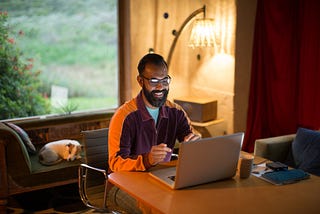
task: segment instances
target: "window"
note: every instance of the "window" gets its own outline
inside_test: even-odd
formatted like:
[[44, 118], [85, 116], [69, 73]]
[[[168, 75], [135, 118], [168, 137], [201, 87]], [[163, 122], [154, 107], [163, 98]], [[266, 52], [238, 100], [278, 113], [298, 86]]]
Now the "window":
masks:
[[32, 59], [33, 65], [40, 73], [39, 77], [41, 83], [40, 92], [45, 98], [50, 105], [49, 114], [56, 113], [68, 113], [76, 111], [84, 111], [98, 109], [113, 108], [117, 106], [118, 102], [118, 51], [117, 46], [118, 42], [117, 1], [113, 0], [33, 0], [26, 1], [22, 0], [5, 0], [0, 2], [0, 11], [7, 11], [8, 15], [8, 23], [11, 28], [9, 33], [15, 40], [16, 45], [22, 52], [24, 58], [28, 60]]

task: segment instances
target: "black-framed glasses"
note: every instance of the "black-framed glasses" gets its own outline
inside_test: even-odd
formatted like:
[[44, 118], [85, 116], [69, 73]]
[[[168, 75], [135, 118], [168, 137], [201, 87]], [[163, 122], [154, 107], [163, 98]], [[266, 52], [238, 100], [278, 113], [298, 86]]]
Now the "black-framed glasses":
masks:
[[148, 81], [150, 85], [150, 86], [155, 87], [160, 83], [161, 84], [164, 86], [168, 86], [169, 85], [171, 81], [171, 78], [168, 74], [165, 78], [161, 79], [153, 78], [148, 78], [142, 75], [139, 76], [147, 80], [148, 80]]

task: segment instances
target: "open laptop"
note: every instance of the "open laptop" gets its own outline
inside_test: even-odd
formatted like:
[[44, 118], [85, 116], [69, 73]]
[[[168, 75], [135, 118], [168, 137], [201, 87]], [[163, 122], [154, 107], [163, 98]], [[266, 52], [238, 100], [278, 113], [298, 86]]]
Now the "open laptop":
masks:
[[241, 149], [244, 133], [239, 133], [208, 138], [204, 138], [180, 144], [179, 151], [179, 156], [177, 164], [175, 167], [171, 167], [153, 170], [148, 173], [153, 177], [159, 180], [173, 189], [179, 189], [196, 185], [224, 179], [231, 178], [236, 174], [237, 166]]

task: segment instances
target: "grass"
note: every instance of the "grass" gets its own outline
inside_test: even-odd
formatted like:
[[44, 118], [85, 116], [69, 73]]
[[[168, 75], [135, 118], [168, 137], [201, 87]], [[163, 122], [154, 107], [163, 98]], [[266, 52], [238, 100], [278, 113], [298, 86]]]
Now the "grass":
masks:
[[69, 98], [67, 106], [64, 107], [52, 108], [51, 113], [68, 113], [68, 110], [75, 111], [92, 110], [96, 109], [115, 108], [117, 105], [117, 101], [118, 100], [113, 97], [100, 98], [98, 97], [77, 97], [73, 98]]
[[95, 109], [105, 108], [109, 106], [114, 107], [118, 106], [117, 105], [117, 99], [116, 99], [112, 97], [101, 98], [89, 97], [91, 98], [85, 97], [75, 97], [77, 98], [72, 98], [71, 97], [70, 102], [75, 104], [78, 105], [78, 109], [77, 110]]
[[[0, 9], [8, 11], [9, 17], [9, 23], [12, 28], [12, 33], [10, 36], [15, 38], [16, 43], [23, 53], [25, 58], [34, 58], [34, 67], [41, 71], [40, 78], [43, 84], [41, 88], [43, 94], [50, 95], [52, 85], [57, 85], [69, 88], [69, 96], [70, 100], [78, 105], [78, 110], [100, 108], [114, 108], [117, 104], [117, 75], [118, 71], [117, 58], [117, 0], [48, 0], [44, 1], [40, 0], [32, 0], [28, 1], [20, 0], [12, 0], [0, 2]], [[18, 31], [22, 31], [23, 35], [18, 36]]]

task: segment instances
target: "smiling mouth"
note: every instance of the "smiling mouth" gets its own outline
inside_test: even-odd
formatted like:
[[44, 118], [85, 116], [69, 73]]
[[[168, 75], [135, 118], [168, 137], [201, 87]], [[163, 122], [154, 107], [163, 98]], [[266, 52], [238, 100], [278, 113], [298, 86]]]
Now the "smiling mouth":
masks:
[[159, 98], [163, 97], [164, 93], [162, 92], [156, 92], [152, 94], [155, 96], [153, 97]]

